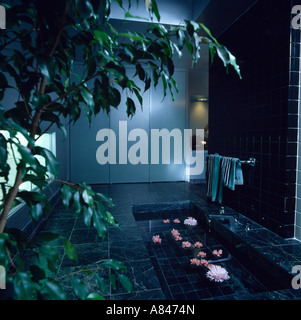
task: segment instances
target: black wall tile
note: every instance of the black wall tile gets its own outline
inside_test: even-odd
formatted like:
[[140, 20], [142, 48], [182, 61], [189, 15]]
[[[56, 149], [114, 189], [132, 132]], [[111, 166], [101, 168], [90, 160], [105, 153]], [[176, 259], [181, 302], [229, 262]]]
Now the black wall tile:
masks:
[[216, 60], [210, 70], [209, 101], [209, 125], [210, 129], [209, 146], [209, 153], [218, 153], [225, 156], [231, 156], [246, 159], [254, 156], [257, 160], [256, 167], [250, 171], [247, 167], [243, 166], [245, 185], [234, 192], [224, 192], [224, 203], [239, 211], [282, 236], [293, 237], [293, 232], [295, 201], [296, 162], [298, 133], [298, 98], [300, 46], [300, 37], [291, 28], [291, 1], [285, 1], [259, 0], [255, 5], [229, 28], [218, 40], [225, 45], [236, 57], [241, 67], [242, 81], [232, 70], [227, 74], [221, 62]]

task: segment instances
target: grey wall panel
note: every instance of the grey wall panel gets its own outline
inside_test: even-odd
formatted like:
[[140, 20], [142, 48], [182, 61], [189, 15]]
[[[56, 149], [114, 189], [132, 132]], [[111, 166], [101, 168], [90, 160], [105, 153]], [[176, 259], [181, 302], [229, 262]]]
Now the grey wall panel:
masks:
[[[75, 124], [70, 124], [70, 170], [71, 182], [77, 183], [80, 182], [84, 182], [92, 184], [101, 183], [109, 183], [109, 164], [101, 165], [96, 161], [96, 151], [103, 142], [96, 141], [96, 137], [99, 130], [109, 128], [109, 118], [105, 112], [101, 111], [97, 116], [92, 119], [91, 127], [89, 127], [89, 123], [83, 111], [82, 111], [81, 115]], [[80, 75], [82, 74], [83, 65], [79, 63], [75, 65], [74, 71]]]
[[[149, 91], [143, 94], [143, 108], [141, 109], [138, 99], [134, 96], [125, 91], [122, 96], [122, 100], [118, 109], [112, 109], [110, 115], [110, 128], [115, 132], [117, 144], [116, 152], [117, 164], [110, 166], [110, 182], [113, 183], [138, 182], [149, 182], [149, 163], [148, 159], [149, 153], [148, 145], [149, 125]], [[131, 118], [127, 118], [126, 107], [126, 100], [127, 96], [133, 99], [136, 104], [136, 114]], [[144, 84], [135, 78], [135, 82], [141, 87], [143, 93]], [[145, 137], [147, 143], [141, 141], [140, 136]], [[134, 70], [129, 70], [129, 75], [134, 75]], [[137, 137], [132, 136], [136, 133]], [[136, 129], [142, 129], [139, 131]]]
[[[184, 143], [184, 132], [186, 122], [187, 102], [187, 71], [183, 70], [176, 70], [175, 76], [179, 89], [179, 94], [175, 94], [176, 99], [174, 102], [169, 95], [162, 102], [163, 96], [163, 90], [162, 85], [143, 94], [143, 109], [140, 108], [137, 99], [131, 95], [128, 95], [135, 100], [137, 108], [136, 113], [132, 119], [128, 118], [126, 112], [126, 98], [128, 93], [125, 90], [122, 94], [122, 101], [118, 109], [111, 108], [110, 117], [104, 113], [98, 115], [92, 122], [91, 128], [89, 128], [87, 120], [83, 114], [76, 124], [71, 126], [70, 158], [71, 176], [71, 181], [76, 182], [84, 181], [91, 184], [102, 183], [150, 182], [165, 181], [185, 181], [185, 165], [183, 157]], [[180, 143], [182, 147], [181, 160], [181, 164], [174, 164], [174, 142], [172, 137], [170, 140], [170, 165], [164, 164], [162, 157], [161, 142], [159, 146], [159, 164], [151, 164], [152, 159], [151, 154], [151, 135], [152, 129], [167, 129], [170, 133], [174, 128], [181, 131]], [[96, 151], [108, 140], [96, 141], [96, 136], [100, 129], [111, 129], [111, 134], [115, 136], [116, 140], [116, 163], [99, 164], [96, 158]], [[148, 153], [147, 157], [145, 162], [136, 164], [131, 163], [133, 158], [130, 158], [131, 151], [134, 156], [134, 160], [139, 158], [142, 154]], [[146, 137], [148, 137], [148, 141], [139, 146], [140, 138], [142, 134]], [[138, 133], [138, 137], [133, 137], [131, 142], [131, 134]], [[134, 129], [142, 130], [137, 132]], [[145, 87], [141, 83], [141, 88]], [[118, 131], [122, 127], [121, 133]]]
[[90, 128], [86, 117], [83, 113], [75, 125], [71, 125], [70, 161], [71, 173], [71, 181], [75, 183], [84, 182], [92, 184], [101, 183], [109, 183], [109, 164], [101, 165], [96, 161], [96, 153], [98, 148], [102, 142], [96, 141], [96, 136], [99, 130], [106, 128], [109, 128], [109, 118], [106, 113], [101, 111], [93, 120]]
[[[161, 83], [156, 89], [152, 88], [150, 110], [150, 125], [151, 129], [166, 129], [170, 132], [174, 129], [179, 129], [182, 134], [181, 142], [180, 142], [184, 151], [184, 132], [186, 121], [187, 91], [187, 72], [184, 70], [176, 70], [174, 77], [177, 83], [179, 89], [179, 93], [175, 95], [175, 101], [173, 101], [169, 94], [162, 102], [163, 94], [162, 96], [163, 88]], [[174, 139], [170, 138], [170, 164], [163, 164], [164, 160], [162, 157], [162, 143], [160, 143], [159, 154], [159, 164], [154, 164], [152, 160], [150, 168], [150, 182], [165, 181], [185, 181], [185, 164], [182, 156], [182, 164], [175, 164], [174, 153]]]

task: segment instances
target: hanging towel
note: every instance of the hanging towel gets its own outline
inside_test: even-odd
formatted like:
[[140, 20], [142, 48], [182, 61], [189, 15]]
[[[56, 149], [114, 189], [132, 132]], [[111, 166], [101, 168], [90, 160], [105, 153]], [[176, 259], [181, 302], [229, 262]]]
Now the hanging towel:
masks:
[[238, 158], [230, 158], [231, 160], [231, 167], [229, 179], [227, 184], [224, 184], [226, 187], [234, 191], [235, 189], [235, 185], [243, 185], [244, 181], [243, 178], [243, 174], [240, 161]]
[[217, 154], [212, 154], [207, 157], [207, 165], [206, 169], [207, 177], [207, 196], [210, 200], [215, 201], [222, 203], [223, 193], [223, 188], [224, 186], [234, 191], [235, 189], [235, 185], [243, 185], [244, 182], [242, 169], [240, 160], [238, 158], [224, 157], [220, 156]]
[[[233, 164], [232, 167], [235, 167], [235, 185], [242, 185], [244, 184], [243, 173], [240, 160], [235, 158], [233, 158], [232, 161]], [[235, 162], [235, 166], [234, 164]]]
[[223, 182], [221, 172], [221, 165], [222, 157], [217, 154], [213, 155], [209, 155], [207, 159], [207, 197], [211, 199], [213, 201], [217, 201], [221, 204], [223, 193]]
[[232, 158], [226, 157], [224, 157], [222, 158], [221, 167], [223, 183], [226, 186], [228, 186], [230, 181], [231, 175], [232, 162]]

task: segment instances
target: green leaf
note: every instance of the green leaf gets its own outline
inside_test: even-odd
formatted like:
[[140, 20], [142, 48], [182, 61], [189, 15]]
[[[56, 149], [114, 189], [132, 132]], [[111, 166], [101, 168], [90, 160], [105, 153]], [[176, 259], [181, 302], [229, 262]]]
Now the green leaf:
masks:
[[46, 162], [46, 169], [47, 169], [49, 173], [54, 174], [52, 175], [57, 176], [59, 167], [59, 163], [53, 153], [49, 150], [45, 148], [39, 147], [35, 147], [35, 153], [44, 157]]
[[133, 293], [133, 286], [129, 278], [126, 276], [122, 274], [118, 274], [118, 278], [123, 288], [129, 293]]
[[127, 270], [126, 266], [121, 262], [115, 259], [109, 259], [102, 262], [102, 265], [107, 266], [105, 267], [111, 268], [117, 271], [119, 271], [126, 272]]
[[183, 30], [179, 29], [177, 33], [177, 37], [179, 42], [178, 45], [180, 50], [184, 47], [185, 41], [185, 34]]
[[66, 240], [64, 242], [64, 250], [67, 255], [69, 259], [76, 260], [74, 261], [78, 262], [78, 257], [76, 249], [72, 243], [70, 241]]
[[87, 0], [75, 0], [76, 9], [77, 9], [79, 15], [83, 20], [86, 19], [90, 18], [93, 14], [93, 7], [91, 1]]
[[110, 96], [109, 97], [109, 101], [110, 105], [116, 108], [118, 107], [121, 101], [121, 95], [119, 91], [115, 88], [113, 88], [109, 87]]
[[99, 200], [106, 202], [111, 208], [114, 208], [114, 204], [112, 198], [107, 197], [106, 195], [101, 193], [97, 193], [96, 196]]
[[0, 89], [5, 89], [8, 85], [8, 83], [6, 78], [3, 73], [0, 73]]
[[44, 242], [50, 242], [60, 238], [61, 236], [60, 234], [49, 232], [44, 232], [40, 233], [37, 237], [37, 239], [38, 239]]
[[94, 106], [94, 101], [93, 96], [85, 86], [81, 86], [81, 94], [84, 100], [88, 106], [89, 108], [93, 108]]
[[128, 11], [126, 12], [125, 13], [124, 17], [127, 18], [135, 18], [133, 19], [143, 20], [147, 21], [148, 20], [139, 16], [135, 16], [133, 15]]
[[104, 278], [102, 277], [97, 273], [94, 276], [94, 277], [99, 288], [102, 293], [107, 293], [108, 287], [106, 283]]
[[34, 108], [34, 109], [38, 110], [42, 108], [45, 105], [50, 102], [51, 99], [50, 98], [48, 94], [42, 94], [39, 92], [35, 92], [32, 99], [32, 104]]
[[93, 30], [93, 35], [94, 33], [95, 38], [101, 45], [106, 44], [108, 43], [109, 39], [108, 35], [103, 29], [99, 28], [100, 29]]
[[9, 234], [5, 233], [1, 233], [3, 234], [0, 234], [0, 265], [4, 266], [5, 270], [6, 268], [7, 270], [11, 263], [11, 258], [10, 258], [6, 249], [7, 249], [7, 242], [11, 243], [14, 246], [16, 246], [16, 243], [11, 240]]
[[201, 26], [197, 23], [193, 21], [187, 20], [185, 20], [186, 28], [188, 33], [192, 38], [194, 34], [194, 33], [199, 31], [200, 27]]
[[91, 58], [87, 60], [88, 74], [89, 77], [95, 74], [97, 66], [96, 62], [94, 57], [91, 57]]
[[141, 95], [140, 94], [139, 90], [135, 88], [133, 88], [133, 90], [141, 106], [142, 109], [143, 105], [143, 99]]
[[136, 33], [129, 32], [125, 33], [120, 33], [117, 35], [128, 38], [133, 42], [136, 41], [140, 41], [142, 42], [146, 40], [147, 40], [144, 36]]
[[215, 43], [216, 45], [220, 45], [219, 44], [216, 39], [215, 39], [211, 33], [211, 32], [204, 24], [200, 23], [200, 25], [203, 29], [210, 37]]
[[115, 218], [113, 216], [110, 212], [106, 211], [106, 213], [108, 220], [109, 223], [117, 227], [119, 227], [119, 225]]
[[210, 67], [213, 63], [216, 51], [214, 46], [210, 45], [209, 44], [210, 59]]
[[65, 125], [64, 125], [59, 121], [60, 122], [56, 122], [57, 126], [63, 135], [64, 139], [68, 138], [67, 137], [67, 131]]
[[127, 109], [127, 116], [130, 117], [130, 116], [133, 117], [136, 111], [136, 107], [134, 102], [131, 98], [127, 97], [126, 103]]
[[47, 260], [48, 269], [54, 273], [56, 273], [57, 269], [57, 264], [59, 259], [59, 255], [55, 249], [55, 248], [47, 244], [39, 247], [39, 259], [43, 258]]
[[167, 61], [167, 65], [170, 79], [173, 75], [174, 73], [174, 64], [171, 58], [167, 57], [166, 56]]
[[61, 189], [62, 201], [66, 208], [68, 208], [70, 203], [71, 198], [72, 200], [73, 194], [72, 189], [65, 184], [64, 183]]
[[91, 293], [87, 296], [86, 300], [105, 300], [105, 298], [101, 295], [98, 293]]
[[140, 80], [144, 81], [145, 77], [145, 72], [140, 63], [136, 63], [136, 74], [138, 74]]
[[54, 300], [66, 300], [67, 298], [66, 294], [63, 290], [58, 283], [54, 282], [55, 281], [45, 280], [47, 281], [43, 282], [44, 288], [43, 292], [44, 294], [44, 290], [48, 296]]
[[160, 21], [161, 18], [160, 15], [156, 0], [151, 0], [151, 12], [154, 13], [158, 21]]
[[150, 88], [151, 84], [151, 79], [147, 74], [145, 80], [145, 85], [144, 92], [145, 92]]
[[43, 57], [39, 57], [38, 60], [40, 71], [43, 76], [50, 82], [54, 79], [55, 75], [55, 65], [51, 59], [44, 59]]
[[82, 214], [83, 212], [83, 219], [86, 226], [91, 227], [93, 214], [93, 209], [92, 211], [91, 207], [83, 207]]
[[192, 57], [194, 60], [194, 54], [193, 56], [194, 50], [193, 45], [189, 42], [185, 40], [185, 45]]
[[44, 211], [43, 210], [43, 205], [40, 203], [36, 203], [38, 204], [31, 205], [30, 212], [31, 217], [36, 221], [38, 221], [41, 217], [42, 216]]
[[92, 198], [91, 194], [89, 194], [87, 190], [84, 190], [82, 194], [82, 199], [83, 197], [84, 202], [90, 206], [91, 205], [93, 205], [93, 196]]
[[89, 291], [86, 285], [80, 280], [76, 278], [72, 278], [72, 287], [74, 292], [81, 300], [85, 300], [87, 297], [89, 293]]
[[23, 161], [27, 164], [28, 164], [35, 170], [37, 169], [37, 165], [38, 165], [36, 158], [33, 155], [29, 148], [20, 144], [16, 143], [16, 145], [21, 156], [22, 160]]
[[223, 62], [225, 67], [227, 67], [229, 64], [233, 66], [240, 78], [242, 78], [240, 72], [240, 68], [236, 63], [236, 59], [229, 51], [226, 47], [222, 46], [216, 46], [216, 48], [218, 55]]
[[115, 275], [113, 274], [109, 274], [109, 280], [114, 291], [115, 290], [117, 289], [117, 280]]
[[29, 274], [24, 272], [18, 272], [15, 277], [13, 282], [14, 286], [15, 293], [16, 295], [18, 300], [32, 300], [36, 299], [37, 295], [37, 292], [40, 288], [40, 286], [32, 281], [31, 278]]
[[35, 175], [30, 174], [26, 174], [23, 178], [23, 182], [29, 181], [34, 184], [39, 188], [42, 190], [42, 189], [48, 185], [48, 181], [42, 179]]
[[43, 201], [43, 202], [46, 201], [46, 198], [44, 194], [39, 192], [31, 191], [19, 191], [17, 195], [17, 197], [19, 197], [25, 201], [28, 205], [35, 204], [36, 204]]
[[75, 214], [79, 215], [82, 209], [82, 205], [80, 200], [81, 198], [81, 193], [78, 191], [76, 191], [73, 196], [73, 200], [75, 212]]
[[99, 238], [100, 236], [103, 240], [107, 234], [108, 228], [106, 221], [95, 211], [94, 210], [93, 217], [93, 225], [97, 231]]
[[46, 278], [46, 274], [44, 270], [38, 266], [36, 265], [31, 265], [30, 267], [30, 271], [33, 277], [32, 278], [33, 281], [35, 282], [39, 282], [39, 281], [44, 279]]

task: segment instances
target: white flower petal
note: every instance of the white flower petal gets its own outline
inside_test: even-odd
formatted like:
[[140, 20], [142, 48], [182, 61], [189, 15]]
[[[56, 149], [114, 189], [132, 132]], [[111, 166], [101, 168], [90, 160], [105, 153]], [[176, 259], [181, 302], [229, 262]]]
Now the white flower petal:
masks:
[[229, 279], [230, 278], [226, 269], [221, 267], [222, 266], [214, 265], [212, 266], [211, 266], [209, 271], [206, 274], [207, 278], [208, 278], [213, 281], [220, 282], [222, 282]]

